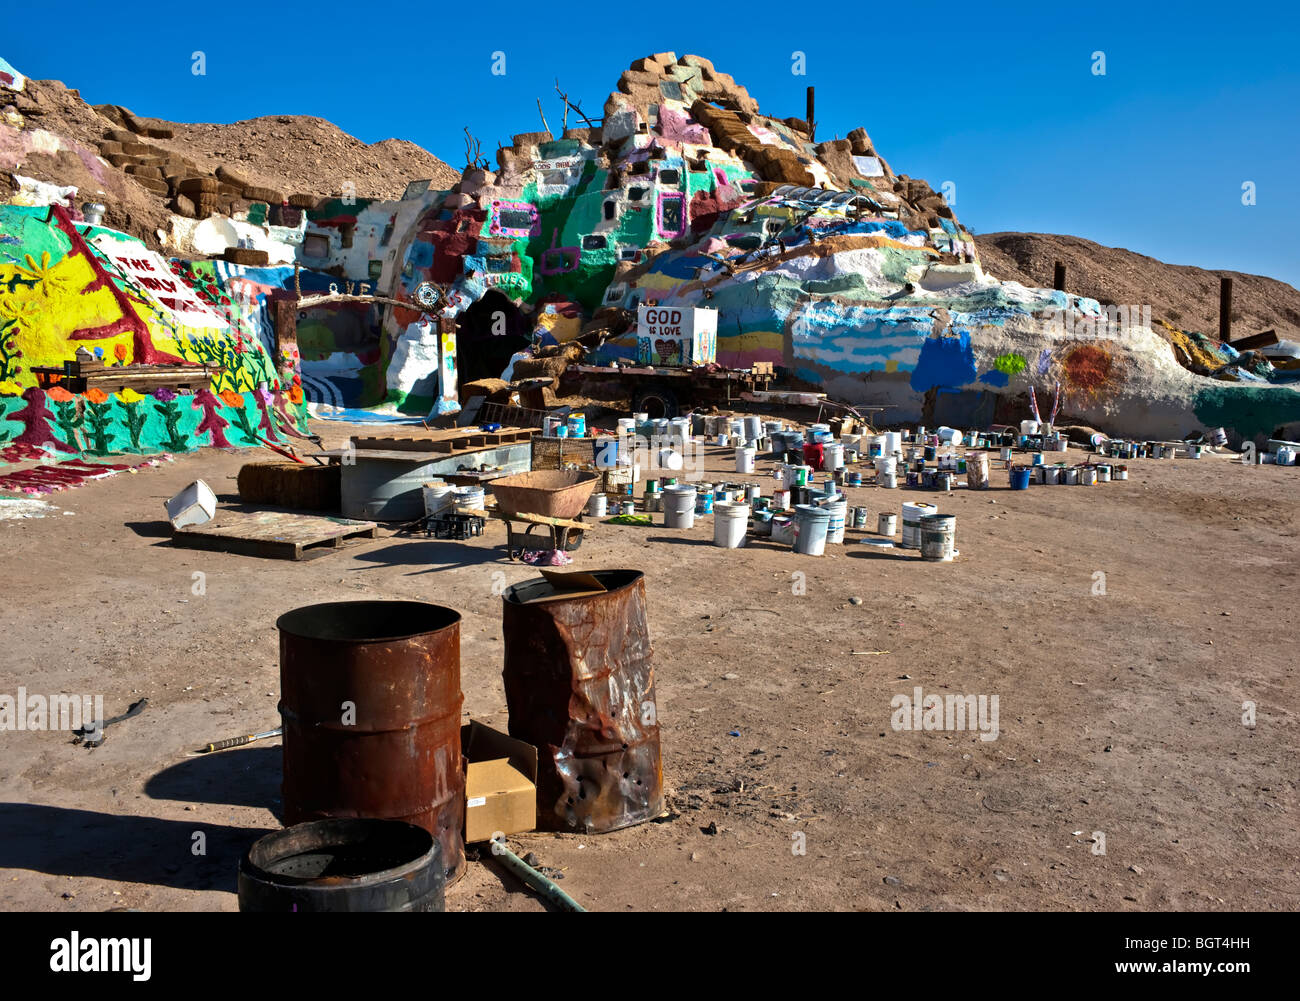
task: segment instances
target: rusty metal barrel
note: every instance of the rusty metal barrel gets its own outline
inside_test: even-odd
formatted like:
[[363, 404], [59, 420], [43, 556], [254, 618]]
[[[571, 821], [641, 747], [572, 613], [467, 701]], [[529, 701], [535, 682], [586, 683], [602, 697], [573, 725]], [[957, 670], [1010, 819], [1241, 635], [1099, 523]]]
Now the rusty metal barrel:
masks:
[[509, 712], [509, 734], [538, 747], [537, 822], [539, 829], [601, 833], [647, 821], [664, 813], [662, 770], [651, 645], [647, 626], [644, 575], [636, 570], [593, 570], [605, 592], [558, 594], [543, 578], [509, 587], [503, 597], [504, 663], [503, 677]]
[[287, 825], [329, 818], [368, 818], [400, 820], [422, 827], [439, 840], [448, 884], [463, 874], [464, 771], [460, 744], [461, 704], [459, 633], [460, 614], [451, 608], [416, 601], [351, 601], [309, 605], [283, 614], [276, 623], [280, 633], [281, 714], [283, 725], [283, 800]]

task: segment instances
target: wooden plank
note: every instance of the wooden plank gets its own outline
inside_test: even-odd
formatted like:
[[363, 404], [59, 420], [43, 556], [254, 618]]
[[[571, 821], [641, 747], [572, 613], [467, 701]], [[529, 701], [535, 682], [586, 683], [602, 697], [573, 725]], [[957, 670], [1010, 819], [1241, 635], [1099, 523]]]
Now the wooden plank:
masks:
[[313, 558], [341, 548], [345, 539], [377, 538], [378, 526], [373, 522], [271, 511], [249, 513], [228, 511], [219, 513], [212, 521], [173, 531], [173, 543], [184, 547], [271, 558], [298, 560]]

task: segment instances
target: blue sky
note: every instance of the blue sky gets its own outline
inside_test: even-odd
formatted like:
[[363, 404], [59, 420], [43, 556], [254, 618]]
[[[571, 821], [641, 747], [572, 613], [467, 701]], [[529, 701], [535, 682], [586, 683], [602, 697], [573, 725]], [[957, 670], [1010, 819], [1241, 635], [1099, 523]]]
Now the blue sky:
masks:
[[[879, 7], [777, 5], [762, 0], [674, 14], [670, 6], [490, 3], [476, 22], [473, 6], [373, 2], [252, 5], [117, 4], [110, 8], [75, 1], [60, 6], [59, 28], [38, 16], [7, 20], [0, 54], [30, 77], [61, 79], [92, 103], [119, 103], [140, 114], [182, 121], [228, 121], [273, 114], [320, 115], [368, 142], [396, 136], [416, 142], [459, 168], [464, 162], [463, 126], [479, 137], [488, 156], [513, 133], [539, 129], [538, 96], [553, 126], [561, 118], [554, 78], [595, 117], [630, 61], [659, 50], [704, 55], [747, 87], [767, 114], [803, 116], [805, 86], [816, 86], [820, 139], [863, 126], [895, 171], [955, 186], [957, 217], [978, 232], [1018, 230], [1071, 234], [1178, 263], [1266, 274], [1300, 286], [1300, 29], [1294, 5], [1187, 3], [1147, 12], [1134, 3], [1064, 5], [1039, 2], [899, 7], [893, 20]], [[492, 53], [506, 52], [506, 75], [492, 76]], [[791, 73], [794, 51], [806, 53], [807, 76]], [[206, 76], [191, 73], [194, 51], [206, 53]], [[1255, 184], [1256, 205], [1242, 205], [1242, 184]], [[1096, 51], [1105, 52], [1105, 76], [1091, 72]]]

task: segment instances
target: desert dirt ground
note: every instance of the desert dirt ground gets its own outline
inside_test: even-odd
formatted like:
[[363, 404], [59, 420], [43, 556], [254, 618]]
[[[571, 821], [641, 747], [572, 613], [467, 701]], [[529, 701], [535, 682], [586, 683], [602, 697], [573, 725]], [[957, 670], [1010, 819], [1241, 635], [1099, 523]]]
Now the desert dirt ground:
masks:
[[[1300, 824], [1296, 824], [1300, 705], [1290, 611], [1296, 604], [1300, 469], [1240, 466], [1223, 458], [1133, 461], [1129, 482], [1011, 492], [998, 468], [990, 490], [943, 495], [940, 509], [957, 516], [958, 560], [948, 565], [868, 552], [856, 530], [818, 559], [761, 541], [735, 552], [713, 548], [711, 516], [688, 532], [601, 524], [575, 554], [573, 569], [629, 567], [645, 570], [669, 815], [658, 821], [607, 835], [521, 835], [510, 843], [565, 873], [561, 886], [591, 910], [905, 909], [1293, 910], [1300, 905]], [[505, 728], [499, 586], [535, 577], [535, 569], [505, 560], [500, 523], [467, 544], [392, 535], [301, 563], [173, 548], [162, 502], [199, 476], [233, 502], [237, 469], [264, 453], [209, 450], [48, 498], [70, 514], [0, 522], [6, 651], [0, 691], [102, 693], [109, 716], [145, 695], [150, 705], [90, 752], [61, 732], [0, 732], [0, 908], [47, 911], [234, 910], [237, 860], [252, 840], [279, 825], [279, 739], [204, 757], [190, 753], [204, 742], [278, 726], [278, 614], [306, 603], [357, 598], [428, 599], [460, 610], [465, 715]], [[999, 696], [998, 739], [972, 732], [894, 731], [891, 698], [923, 692]], [[447, 893], [448, 910], [542, 910], [542, 904], [484, 854]], [[849, 489], [871, 516], [934, 493]], [[710, 472], [731, 468], [731, 450], [705, 448]], [[329, 443], [339, 443], [347, 427], [317, 424]], [[1256, 704], [1255, 727], [1242, 724], [1245, 702]], [[205, 835], [206, 855], [193, 855], [196, 831]], [[194, 573], [205, 574], [205, 594], [194, 594]]]

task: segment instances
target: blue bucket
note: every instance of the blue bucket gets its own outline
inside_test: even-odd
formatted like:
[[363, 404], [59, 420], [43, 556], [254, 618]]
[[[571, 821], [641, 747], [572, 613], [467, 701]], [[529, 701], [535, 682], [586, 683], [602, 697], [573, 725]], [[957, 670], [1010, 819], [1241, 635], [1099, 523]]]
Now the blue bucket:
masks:
[[714, 501], [714, 494], [711, 492], [705, 492], [697, 495], [696, 502], [696, 514], [705, 514], [712, 513]]
[[1027, 467], [1021, 468], [1014, 468], [1010, 470], [1010, 488], [1014, 490], [1027, 490], [1029, 485], [1031, 469]]

